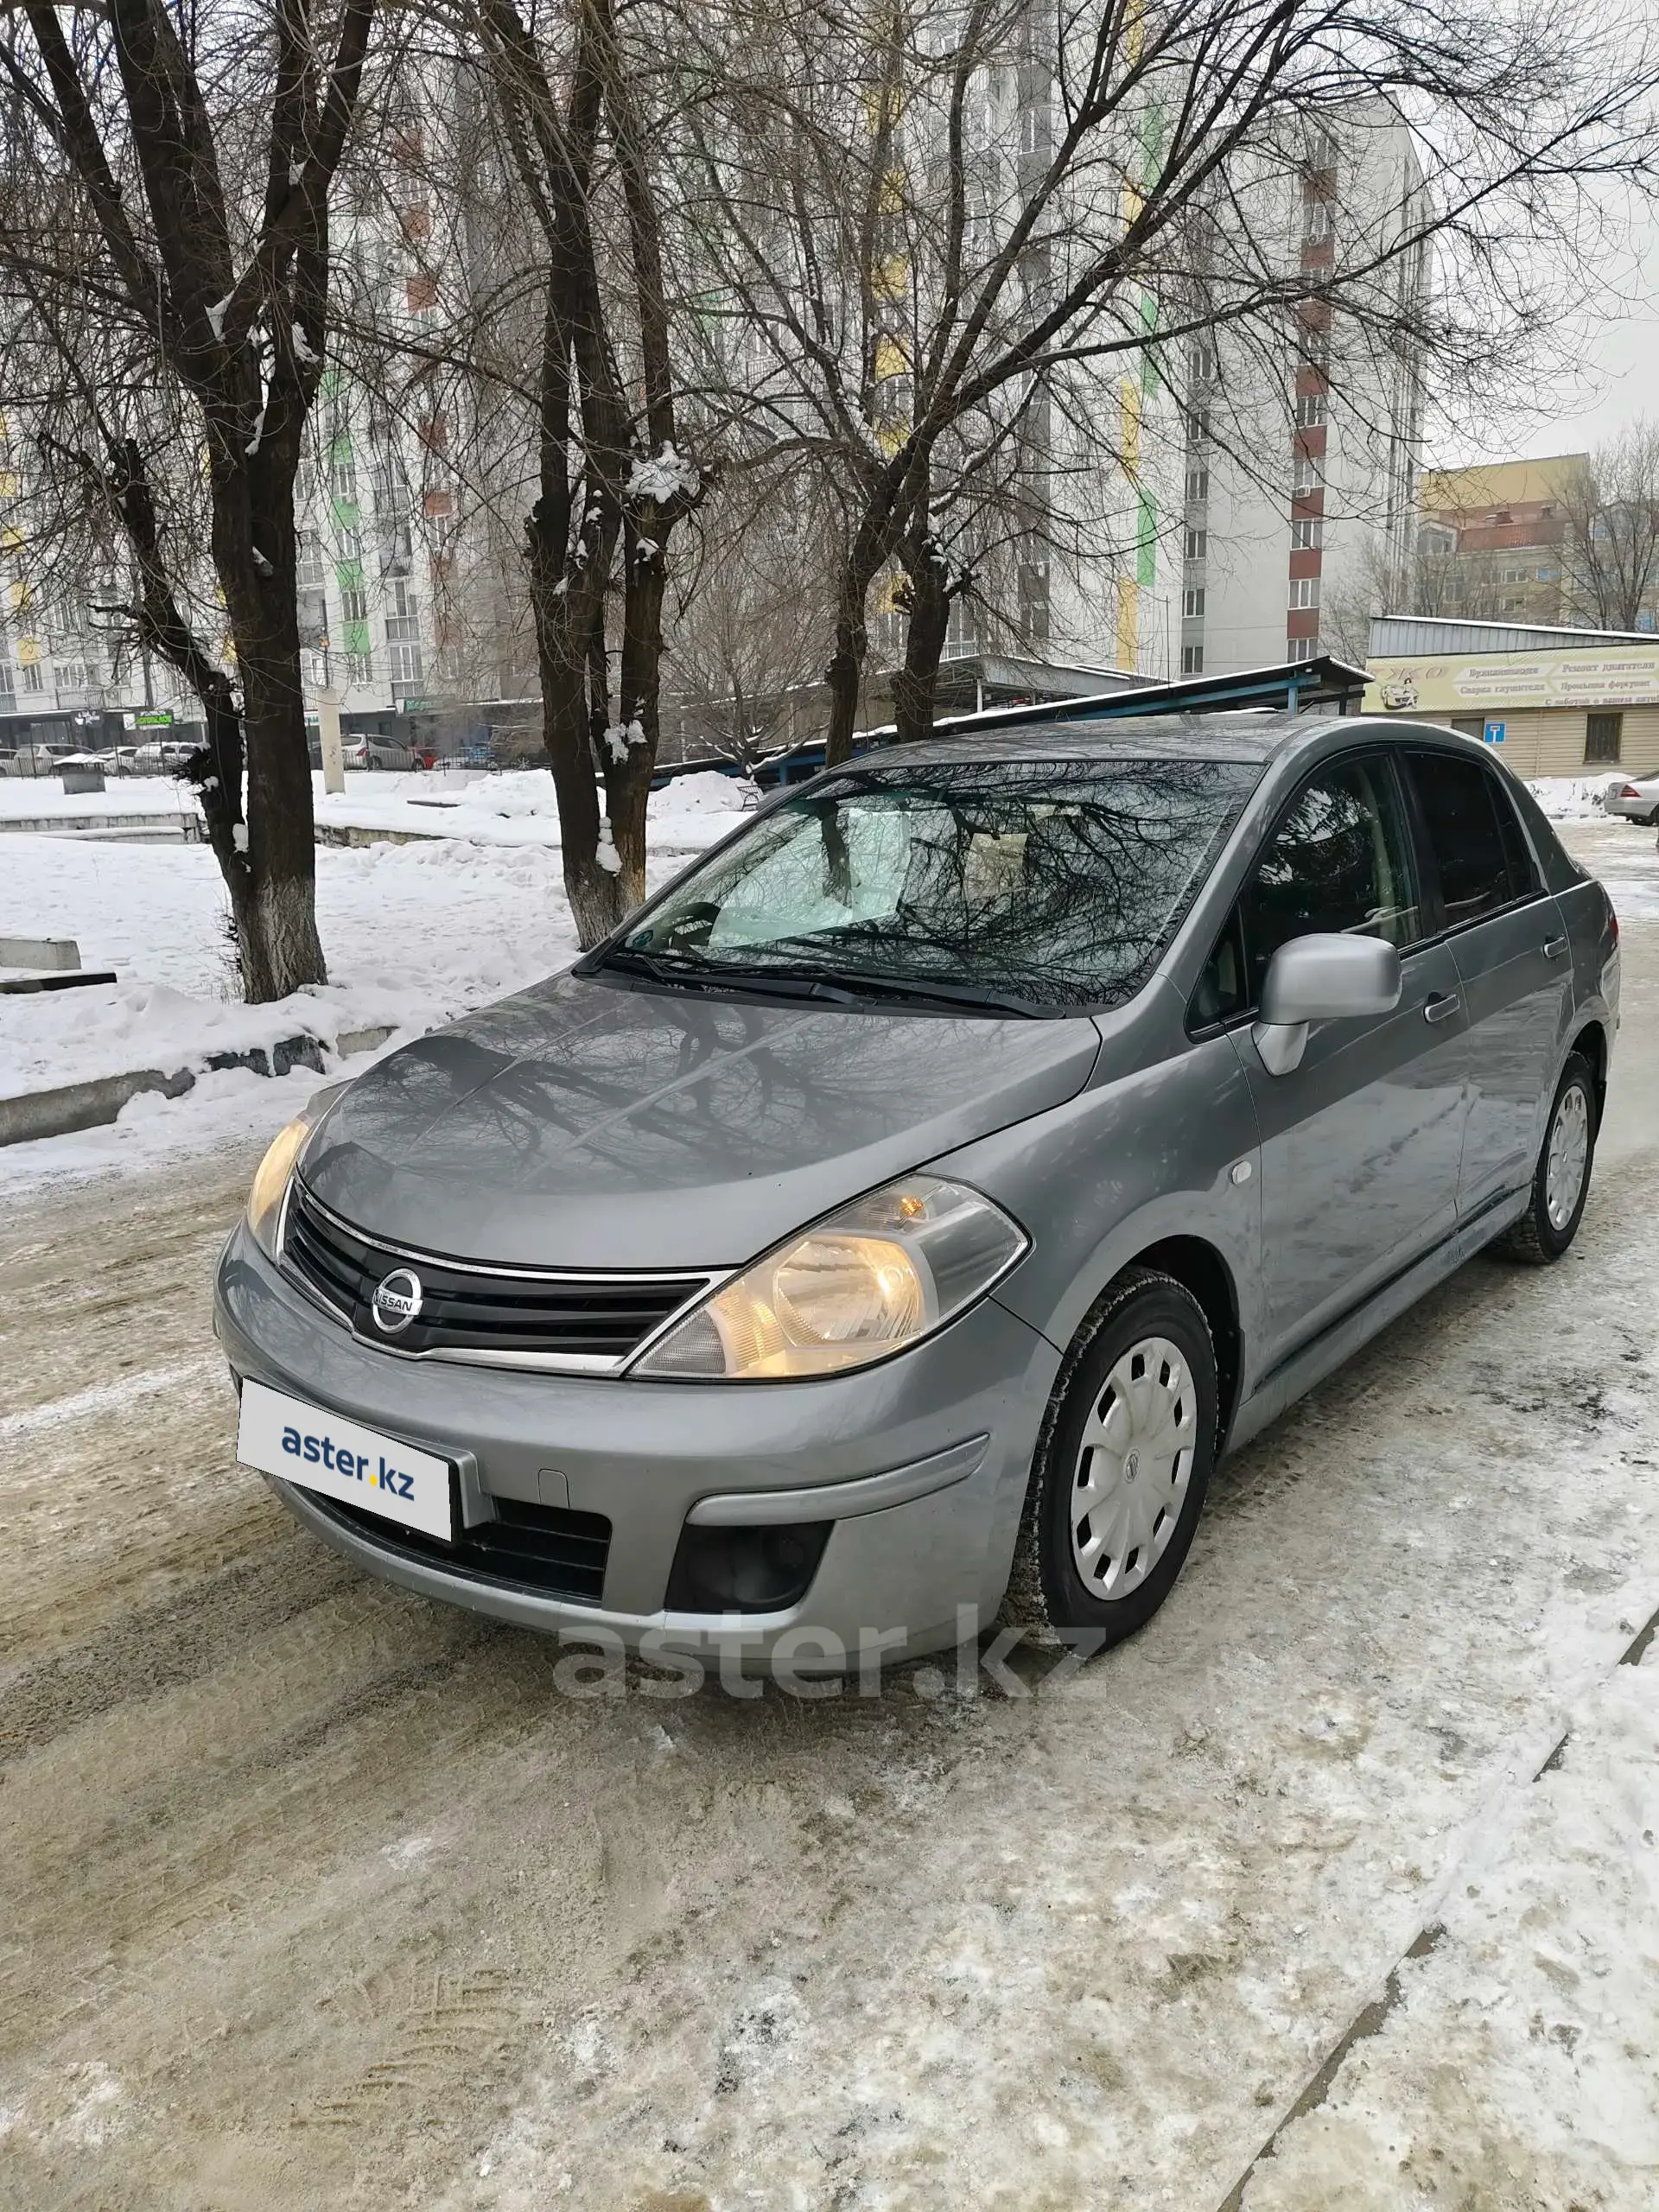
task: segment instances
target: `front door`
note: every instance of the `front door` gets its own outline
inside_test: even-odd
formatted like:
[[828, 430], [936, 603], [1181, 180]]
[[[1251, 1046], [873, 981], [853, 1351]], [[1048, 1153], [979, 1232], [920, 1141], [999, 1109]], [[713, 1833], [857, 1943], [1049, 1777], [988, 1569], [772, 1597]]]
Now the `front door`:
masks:
[[1257, 1113], [1262, 1156], [1262, 1250], [1268, 1367], [1288, 1357], [1453, 1229], [1465, 1107], [1460, 979], [1448, 946], [1420, 944], [1427, 931], [1402, 790], [1391, 755], [1376, 750], [1327, 764], [1303, 788], [1269, 840], [1238, 910], [1243, 963], [1252, 1007], [1277, 946], [1299, 935], [1323, 931], [1378, 934], [1400, 947], [1405, 987], [1390, 1014], [1313, 1024], [1300, 1065], [1286, 1076], [1267, 1071], [1244, 1025], [1234, 1029]]
[[1540, 881], [1512, 805], [1497, 777], [1479, 760], [1424, 748], [1407, 756], [1427, 840], [1438, 874], [1441, 917], [1457, 966], [1466, 1010], [1469, 1097], [1459, 1192], [1459, 1213], [1465, 1219], [1530, 1180], [1541, 1137], [1541, 1116], [1569, 1015], [1570, 961], [1566, 923]]

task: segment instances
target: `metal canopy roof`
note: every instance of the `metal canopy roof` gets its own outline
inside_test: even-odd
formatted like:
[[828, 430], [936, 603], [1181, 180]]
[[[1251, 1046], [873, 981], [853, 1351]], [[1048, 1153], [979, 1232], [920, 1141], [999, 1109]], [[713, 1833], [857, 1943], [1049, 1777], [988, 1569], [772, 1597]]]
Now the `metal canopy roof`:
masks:
[[[1134, 686], [1084, 697], [1018, 707], [995, 708], [972, 714], [936, 718], [932, 734], [942, 737], [1032, 723], [1044, 725], [1166, 714], [1203, 713], [1254, 706], [1296, 713], [1322, 707], [1342, 714], [1356, 710], [1370, 680], [1367, 672], [1327, 655], [1313, 659], [1217, 676], [1188, 677], [1164, 683]], [[862, 745], [875, 746], [896, 741], [896, 724], [862, 733]]]

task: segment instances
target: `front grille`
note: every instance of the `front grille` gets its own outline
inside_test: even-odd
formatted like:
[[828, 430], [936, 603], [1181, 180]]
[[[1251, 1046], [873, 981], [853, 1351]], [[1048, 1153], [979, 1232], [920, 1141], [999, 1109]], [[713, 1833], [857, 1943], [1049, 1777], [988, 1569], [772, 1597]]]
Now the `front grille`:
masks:
[[[296, 1179], [288, 1204], [283, 1236], [283, 1262], [331, 1306], [348, 1318], [358, 1336], [379, 1348], [411, 1355], [433, 1354], [490, 1363], [563, 1366], [603, 1372], [617, 1369], [664, 1322], [709, 1289], [711, 1276], [577, 1274], [491, 1268], [375, 1243], [325, 1208]], [[419, 1278], [422, 1306], [416, 1319], [394, 1335], [379, 1328], [369, 1302], [386, 1274], [407, 1267]]]
[[306, 1491], [306, 1503], [385, 1551], [472, 1580], [592, 1603], [601, 1600], [613, 1525], [605, 1516], [500, 1499], [493, 1500], [497, 1518], [461, 1531], [454, 1542], [446, 1542], [346, 1503]]

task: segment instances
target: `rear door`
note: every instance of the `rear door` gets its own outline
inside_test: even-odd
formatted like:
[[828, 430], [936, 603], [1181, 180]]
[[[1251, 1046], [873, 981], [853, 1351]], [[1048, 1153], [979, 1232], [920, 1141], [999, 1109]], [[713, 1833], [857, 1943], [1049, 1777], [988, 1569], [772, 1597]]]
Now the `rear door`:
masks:
[[[1263, 1268], [1268, 1366], [1289, 1356], [1453, 1230], [1465, 1102], [1459, 976], [1448, 947], [1423, 942], [1432, 925], [1423, 906], [1405, 796], [1389, 749], [1374, 748], [1325, 763], [1300, 790], [1268, 839], [1205, 982], [1245, 1065], [1261, 1136]], [[1329, 931], [1382, 935], [1401, 949], [1404, 984], [1399, 1006], [1386, 1014], [1313, 1024], [1300, 1065], [1286, 1076], [1269, 1073], [1251, 1040], [1250, 1021], [1273, 951], [1296, 935]]]
[[1468, 1099], [1459, 1186], [1459, 1217], [1466, 1221], [1531, 1179], [1544, 1109], [1570, 1014], [1571, 963], [1566, 920], [1541, 882], [1518, 817], [1500, 779], [1482, 760], [1427, 747], [1405, 753], [1414, 796], [1426, 886], [1457, 967], [1466, 1021]]

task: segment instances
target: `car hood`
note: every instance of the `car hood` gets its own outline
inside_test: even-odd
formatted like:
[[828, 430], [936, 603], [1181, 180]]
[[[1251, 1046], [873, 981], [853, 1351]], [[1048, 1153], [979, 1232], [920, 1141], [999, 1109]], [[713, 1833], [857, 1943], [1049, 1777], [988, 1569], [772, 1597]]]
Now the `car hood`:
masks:
[[311, 1141], [302, 1162], [303, 1181], [323, 1203], [378, 1239], [435, 1253], [515, 1264], [627, 1268], [738, 1264], [838, 1204], [960, 1145], [1068, 1100], [1086, 1083], [1101, 1041], [1090, 1020], [1028, 1020], [798, 1005], [632, 988], [566, 974], [498, 1003], [397, 1052], [353, 1084]]

